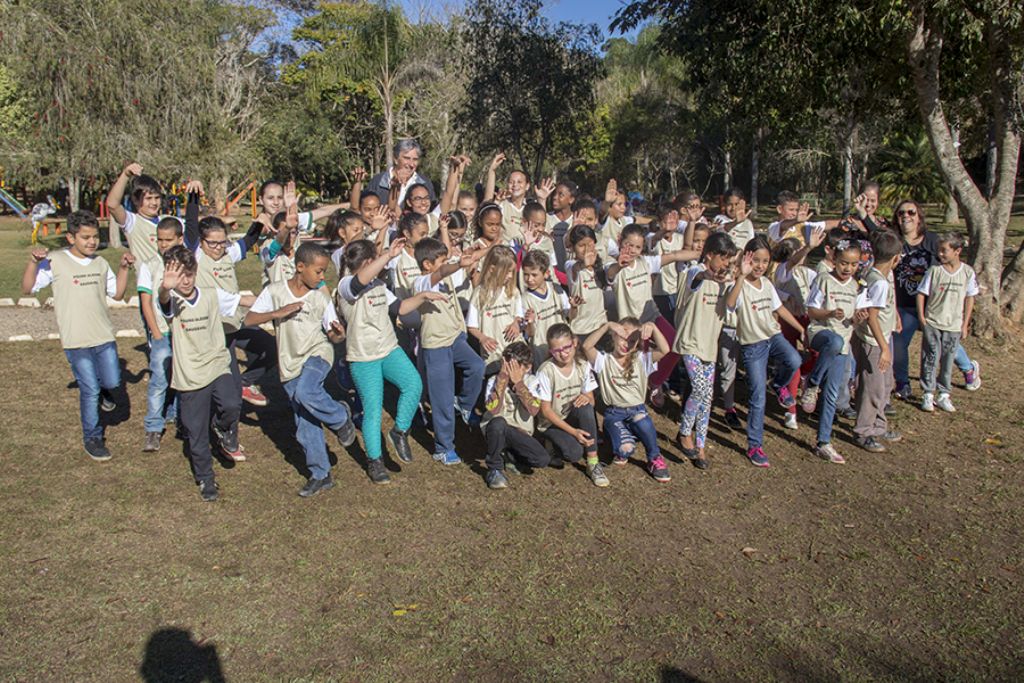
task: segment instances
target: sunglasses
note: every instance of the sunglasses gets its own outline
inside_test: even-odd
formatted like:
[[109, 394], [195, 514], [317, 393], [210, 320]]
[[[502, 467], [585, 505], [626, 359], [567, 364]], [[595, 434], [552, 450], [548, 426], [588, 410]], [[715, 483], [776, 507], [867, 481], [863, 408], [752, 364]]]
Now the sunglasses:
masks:
[[908, 216], [913, 217], [917, 215], [917, 211], [914, 209], [908, 209], [906, 210], [899, 210], [897, 213], [898, 216]]

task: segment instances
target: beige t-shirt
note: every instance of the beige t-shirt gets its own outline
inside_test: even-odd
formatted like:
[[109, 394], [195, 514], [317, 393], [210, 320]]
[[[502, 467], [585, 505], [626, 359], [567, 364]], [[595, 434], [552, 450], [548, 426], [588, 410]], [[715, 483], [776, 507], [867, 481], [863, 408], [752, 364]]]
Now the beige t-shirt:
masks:
[[388, 268], [393, 271], [394, 285], [394, 294], [401, 299], [409, 298], [414, 292], [415, 280], [423, 274], [414, 256], [409, 254], [404, 248], [397, 257], [388, 263]]
[[269, 264], [265, 264], [262, 283], [264, 287], [272, 283], [283, 282], [291, 278], [296, 272], [294, 257], [280, 252]]
[[346, 322], [346, 359], [351, 362], [365, 362], [378, 360], [387, 356], [398, 346], [397, 337], [389, 313], [389, 308], [397, 299], [384, 285], [381, 280], [373, 280], [357, 295], [352, 292], [351, 286], [354, 276], [345, 276], [338, 285], [337, 300], [340, 311]]
[[[616, 219], [608, 216], [605, 221], [602, 229], [599, 234], [603, 234], [605, 237], [604, 255], [602, 258], [603, 260], [607, 254], [607, 246], [608, 240], [614, 243], [618, 243], [622, 230], [628, 223], [625, 218]], [[602, 253], [600, 244], [598, 247], [598, 253]]]
[[[865, 286], [857, 297], [856, 309], [878, 308], [878, 320], [884, 339], [888, 342], [896, 326], [895, 287], [891, 271], [886, 278], [876, 269], [872, 268], [865, 276]], [[872, 346], [877, 346], [869, 325], [866, 321], [856, 327], [855, 331], [859, 339]]]
[[137, 291], [148, 293], [151, 297], [152, 308], [155, 315], [158, 329], [161, 334], [165, 336], [169, 334], [167, 322], [161, 310], [159, 302], [159, 288], [163, 280], [164, 270], [164, 263], [162, 257], [156, 257], [147, 262], [140, 265], [137, 269]]
[[[504, 417], [508, 425], [522, 430], [529, 434], [534, 432], [534, 418], [520, 401], [516, 395], [512, 384], [509, 381], [506, 385], [501, 408], [496, 415], [487, 410], [481, 420], [481, 426], [485, 427], [492, 420], [497, 417]], [[536, 395], [533, 388], [537, 379], [531, 374], [527, 373], [522, 380], [530, 391], [531, 395]], [[489, 379], [485, 391], [485, 397], [489, 397], [494, 389], [498, 376], [494, 375]]]
[[800, 264], [790, 273], [785, 264], [779, 264], [775, 271], [773, 278], [779, 296], [787, 310], [792, 313], [794, 317], [799, 318], [806, 315], [806, 302], [810, 292], [811, 285], [817, 277], [817, 272]]
[[107, 296], [116, 293], [116, 279], [105, 259], [95, 256], [84, 260], [72, 256], [66, 248], [48, 253], [50, 280], [42, 285], [46, 276], [38, 277], [33, 291], [37, 291], [47, 284], [53, 284], [54, 304], [62, 347], [66, 349], [88, 348], [98, 346], [115, 340], [113, 325], [110, 319], [106, 302]]
[[971, 266], [961, 263], [955, 272], [950, 273], [942, 264], [932, 266], [926, 273], [918, 288], [918, 293], [928, 296], [925, 307], [925, 322], [930, 326], [942, 331], [959, 333], [962, 327], [966, 297], [976, 297], [979, 291], [975, 272]]
[[741, 283], [741, 291], [736, 304], [738, 337], [741, 345], [747, 345], [766, 340], [782, 332], [773, 312], [782, 306], [776, 290], [768, 278], [762, 276], [756, 286], [744, 277]]
[[[235, 260], [231, 253], [225, 252], [219, 259], [215, 260], [205, 254], [200, 250], [196, 250], [196, 257], [198, 264], [196, 279], [196, 287], [220, 289], [231, 294], [239, 294], [239, 287], [236, 273]], [[236, 310], [235, 315], [222, 317], [226, 332], [234, 332], [241, 328], [244, 315], [241, 310]]]
[[131, 253], [139, 264], [160, 256], [156, 241], [157, 237], [156, 227], [162, 217], [152, 220], [134, 212], [126, 211], [126, 218], [122, 229], [126, 236]]
[[727, 233], [736, 248], [742, 252], [748, 242], [755, 237], [755, 232], [753, 223], [748, 219], [736, 225]]
[[208, 386], [222, 375], [230, 373], [230, 355], [225, 343], [225, 332], [222, 320], [222, 306], [215, 288], [197, 288], [195, 301], [189, 302], [175, 293], [171, 293], [171, 320], [170, 324], [173, 346], [171, 387], [180, 391], [194, 391]]
[[442, 293], [447, 297], [445, 301], [426, 301], [419, 309], [421, 316], [420, 342], [423, 348], [430, 349], [450, 347], [460, 335], [466, 332], [466, 326], [459, 299], [459, 293], [468, 281], [465, 277], [464, 270], [460, 269], [435, 285], [431, 285], [431, 275], [427, 274], [422, 275], [415, 280], [414, 287], [416, 293], [431, 291]]
[[823, 320], [812, 320], [808, 327], [808, 335], [812, 340], [815, 335], [824, 330], [830, 330], [840, 336], [844, 343], [841, 354], [848, 354], [850, 350], [850, 341], [853, 331], [853, 315], [855, 311], [859, 286], [857, 280], [851, 276], [845, 283], [840, 281], [830, 273], [817, 278], [812, 286], [807, 302], [807, 308], [834, 310], [838, 308], [844, 312], [844, 319], [838, 320], [830, 317]]
[[[566, 374], [549, 358], [539, 368], [536, 374], [536, 382], [530, 389], [539, 401], [550, 401], [553, 412], [565, 418], [573, 406], [573, 402], [582, 394], [590, 392], [597, 388], [597, 383], [587, 362], [576, 361], [571, 364]], [[538, 413], [537, 423], [538, 429], [545, 430], [552, 426], [551, 422]]]
[[522, 240], [522, 232], [521, 228], [523, 208], [525, 207], [525, 200], [522, 207], [516, 207], [510, 200], [504, 200], [498, 204], [501, 211], [503, 220], [503, 229], [502, 236], [505, 241]]
[[619, 270], [612, 284], [615, 293], [619, 318], [636, 317], [642, 322], [651, 322], [658, 317], [658, 311], [652, 297], [651, 275], [661, 271], [661, 256], [640, 255], [628, 266]]
[[[581, 268], [577, 277], [573, 280], [571, 293], [573, 297], [581, 297], [584, 302], [578, 307], [576, 317], [569, 323], [574, 334], [581, 335], [589, 334], [608, 322], [607, 311], [605, 307], [604, 292], [597, 281], [594, 269]], [[572, 262], [566, 262], [566, 269], [571, 275], [572, 269]]]
[[488, 306], [482, 307], [482, 289], [478, 286], [473, 292], [466, 318], [466, 326], [478, 329], [485, 335], [494, 339], [497, 343], [495, 350], [488, 354], [481, 346], [481, 354], [487, 363], [500, 361], [502, 352], [511, 342], [524, 340], [517, 326], [516, 336], [510, 341], [504, 338], [504, 330], [518, 318], [523, 318], [525, 313], [520, 292], [515, 289], [510, 297], [503, 288]]
[[531, 291], [525, 292], [522, 296], [525, 305], [524, 310], [532, 310], [535, 316], [533, 336], [530, 341], [534, 354], [534, 366], [539, 367], [548, 357], [547, 333], [552, 325], [566, 322], [566, 313], [569, 307], [568, 299], [561, 289], [556, 290], [553, 284], [548, 283], [546, 295], [542, 297]]
[[333, 304], [322, 289], [313, 290], [300, 297], [294, 296], [287, 282], [276, 282], [267, 286], [260, 294], [249, 311], [256, 313], [270, 313], [292, 303], [302, 302], [302, 309], [285, 319], [274, 321], [278, 351], [279, 373], [282, 383], [299, 377], [306, 361], [311, 357], [318, 357], [333, 365], [334, 355], [333, 346], [325, 334], [337, 317]]
[[627, 378], [625, 370], [613, 356], [599, 351], [592, 365], [592, 369], [596, 375], [603, 400], [607, 405], [625, 408], [643, 405], [645, 401], [649, 377], [656, 369], [651, 352], [638, 352], [633, 355], [631, 376]]
[[[678, 290], [679, 276], [679, 271], [676, 263], [671, 263], [660, 269], [659, 273], [654, 277], [653, 290], [653, 295], [664, 296], [676, 294]], [[653, 249], [655, 254], [660, 255], [682, 250], [684, 246], [684, 236], [674, 231], [665, 238], [658, 240]]]
[[706, 279], [702, 280], [694, 290], [692, 286], [694, 279], [706, 269], [703, 265], [697, 265], [688, 270], [679, 284], [675, 321], [676, 335], [672, 349], [675, 353], [693, 355], [705, 362], [714, 362], [717, 358], [719, 336], [725, 321], [726, 304], [725, 295], [728, 285]]

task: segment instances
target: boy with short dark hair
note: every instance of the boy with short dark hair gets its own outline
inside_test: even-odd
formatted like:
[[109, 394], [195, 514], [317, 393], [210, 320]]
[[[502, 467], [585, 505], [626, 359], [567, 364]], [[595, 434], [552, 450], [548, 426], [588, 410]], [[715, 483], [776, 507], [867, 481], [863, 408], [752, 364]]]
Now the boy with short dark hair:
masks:
[[[141, 164], [134, 162], [125, 167], [109, 191], [106, 200], [106, 205], [114, 222], [121, 227], [127, 238], [130, 249], [137, 262], [144, 263], [159, 256], [156, 241], [156, 230], [160, 217], [163, 195], [162, 187], [155, 179], [142, 173], [143, 169]], [[129, 182], [133, 183], [130, 198], [134, 211], [126, 210], [122, 204]]]
[[128, 270], [134, 259], [130, 253], [124, 253], [116, 277], [104, 258], [95, 255], [99, 245], [99, 225], [95, 215], [88, 211], [75, 211], [68, 216], [66, 236], [68, 248], [47, 253], [44, 248], [33, 249], [23, 275], [22, 288], [25, 294], [35, 293], [48, 286], [53, 287], [55, 309], [62, 346], [79, 388], [80, 413], [85, 451], [96, 461], [110, 460], [111, 455], [104, 442], [104, 427], [100, 424], [99, 410], [102, 390], [112, 391], [121, 387], [119, 362], [114, 331], [107, 307], [107, 297], [118, 299], [123, 296], [127, 284]]
[[[464, 254], [456, 261], [449, 261], [447, 248], [438, 240], [428, 237], [419, 241], [414, 248], [414, 255], [422, 273], [414, 282], [414, 294], [430, 291], [446, 295], [446, 300], [428, 300], [421, 307], [420, 352], [426, 373], [435, 441], [433, 458], [447, 465], [461, 463], [454, 444], [456, 410], [467, 426], [477, 422], [473, 412], [482, 387], [485, 365], [483, 359], [468, 344], [467, 330], [458, 295], [468, 285], [467, 269], [472, 269], [484, 252], [480, 250]], [[461, 391], [455, 396], [455, 370], [462, 373]]]
[[894, 382], [890, 345], [891, 335], [900, 323], [895, 304], [895, 290], [892, 273], [902, 254], [902, 242], [894, 233], [883, 230], [875, 233], [872, 239], [872, 246], [875, 257], [874, 265], [864, 277], [865, 286], [858, 296], [855, 305], [855, 328], [852, 344], [857, 373], [857, 387], [855, 397], [857, 416], [853, 431], [858, 445], [870, 452], [884, 452], [888, 449], [880, 441], [897, 442], [903, 437], [897, 432], [889, 430], [885, 410]]
[[218, 499], [218, 489], [213, 471], [210, 441], [211, 413], [215, 432], [220, 440], [220, 447], [228, 458], [237, 462], [246, 460], [238, 444], [238, 423], [241, 410], [241, 397], [231, 373], [229, 351], [225, 343], [222, 316], [232, 316], [239, 305], [251, 305], [253, 298], [230, 293], [218, 288], [198, 288], [195, 283], [197, 269], [196, 256], [183, 245], [170, 247], [164, 255], [164, 274], [157, 291], [162, 314], [167, 318], [174, 346], [171, 386], [178, 392], [179, 418], [185, 434], [189, 456], [202, 499], [208, 503]]
[[176, 217], [170, 216], [161, 219], [156, 228], [158, 256], [139, 264], [137, 268], [137, 291], [149, 341], [149, 366], [150, 374], [147, 386], [147, 412], [144, 419], [145, 439], [142, 452], [155, 452], [159, 450], [165, 424], [175, 421], [177, 413], [176, 399], [168, 397], [172, 350], [169, 326], [160, 309], [156, 293], [164, 274], [163, 255], [172, 247], [183, 243], [183, 225]]

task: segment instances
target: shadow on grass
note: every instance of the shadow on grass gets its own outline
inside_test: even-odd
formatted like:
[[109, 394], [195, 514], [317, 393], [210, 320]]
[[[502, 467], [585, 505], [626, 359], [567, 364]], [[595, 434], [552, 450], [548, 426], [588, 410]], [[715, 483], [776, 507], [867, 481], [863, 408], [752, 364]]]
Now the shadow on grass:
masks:
[[145, 683], [225, 683], [226, 681], [215, 646], [211, 644], [207, 645], [194, 641], [190, 632], [182, 629], [174, 628], [165, 628], [152, 633], [146, 645], [144, 658], [139, 668], [139, 674]]

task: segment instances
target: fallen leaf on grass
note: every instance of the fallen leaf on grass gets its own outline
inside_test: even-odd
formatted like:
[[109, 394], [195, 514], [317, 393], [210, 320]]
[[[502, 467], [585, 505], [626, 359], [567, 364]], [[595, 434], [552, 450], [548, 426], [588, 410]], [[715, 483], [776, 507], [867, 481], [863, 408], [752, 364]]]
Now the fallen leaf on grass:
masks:
[[983, 444], [1000, 447], [1004, 444], [1003, 443], [999, 435], [995, 435], [984, 439]]
[[396, 604], [392, 613], [393, 616], [404, 616], [410, 612], [416, 611], [418, 608], [418, 604], [414, 604], [404, 605]]
[[747, 546], [742, 549], [741, 552], [743, 554], [747, 557], [752, 557], [755, 553], [760, 552], [755, 548]]

